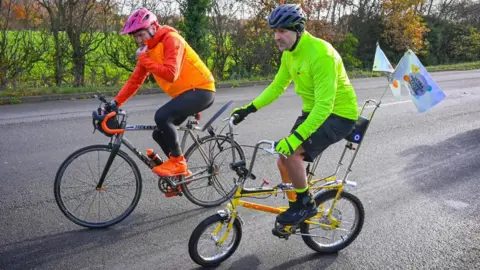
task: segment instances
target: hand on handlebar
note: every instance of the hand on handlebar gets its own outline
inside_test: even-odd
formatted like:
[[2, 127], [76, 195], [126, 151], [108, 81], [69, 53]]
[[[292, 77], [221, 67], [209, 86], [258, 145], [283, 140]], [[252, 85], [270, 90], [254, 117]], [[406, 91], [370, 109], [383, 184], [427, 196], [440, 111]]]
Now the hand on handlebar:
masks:
[[114, 109], [116, 110], [118, 107], [118, 102], [116, 100], [112, 100], [109, 105]]
[[99, 95], [94, 95], [94, 97], [101, 101], [103, 104], [103, 108], [102, 108], [101, 104], [97, 110], [97, 111], [99, 115], [102, 114], [107, 114], [111, 112], [118, 112], [119, 106], [117, 105], [119, 105], [117, 101], [113, 99], [109, 102], [108, 102], [102, 94]]
[[118, 109], [118, 104], [116, 100], [113, 100], [109, 102], [105, 102], [104, 108], [106, 112], [110, 112], [117, 111]]
[[250, 113], [253, 113], [257, 111], [257, 110], [253, 104], [254, 103], [250, 103], [240, 108], [236, 108], [232, 111], [231, 115], [235, 114], [239, 116], [233, 121], [234, 126], [235, 125], [236, 125], [243, 121]]
[[276, 148], [278, 144], [278, 141], [264, 141], [262, 142], [266, 142], [270, 143], [270, 148], [263, 148], [263, 150], [269, 153], [273, 154], [277, 154], [283, 156], [285, 158], [289, 157], [288, 156], [280, 152], [278, 152], [277, 153]]
[[228, 121], [231, 123], [229, 124], [233, 124], [233, 120], [234, 121], [239, 118], [239, 115], [237, 114], [232, 114], [230, 117], [223, 119], [223, 122]]

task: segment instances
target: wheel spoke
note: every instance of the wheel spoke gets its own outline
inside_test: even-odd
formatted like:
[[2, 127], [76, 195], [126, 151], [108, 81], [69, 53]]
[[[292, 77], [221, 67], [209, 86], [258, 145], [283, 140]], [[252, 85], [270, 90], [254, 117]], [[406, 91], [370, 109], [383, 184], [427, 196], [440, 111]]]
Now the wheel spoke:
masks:
[[[301, 230], [303, 234], [302, 238], [309, 247], [319, 252], [329, 251], [328, 252], [341, 250], [350, 244], [359, 234], [363, 225], [364, 210], [360, 200], [350, 193], [343, 192], [340, 198], [335, 203], [335, 207], [331, 210], [337, 191], [333, 190], [320, 195], [317, 199], [317, 204], [322, 206], [319, 210], [320, 217], [314, 221], [328, 226], [336, 224], [335, 228], [324, 228], [320, 226], [313, 226], [306, 224], [302, 226]], [[326, 236], [313, 235], [309, 235], [312, 231], [322, 232]]]
[[[207, 167], [209, 173], [211, 177], [199, 180], [184, 186], [184, 193], [189, 200], [198, 205], [203, 206], [213, 206], [221, 204], [234, 194], [235, 185], [227, 185], [223, 186], [223, 183], [227, 183], [236, 177], [236, 173], [228, 167], [228, 161], [233, 162], [231, 139], [223, 135], [217, 135], [216, 137], [212, 137], [202, 140], [202, 144], [192, 146], [186, 153], [186, 157], [190, 168]], [[233, 145], [236, 159], [244, 159], [243, 149], [236, 143]], [[197, 189], [204, 188], [203, 192]], [[205, 160], [206, 155], [210, 160]], [[199, 153], [201, 147], [203, 153]], [[219, 149], [218, 143], [222, 144]], [[208, 154], [204, 152], [208, 150]]]
[[[100, 160], [110, 157], [111, 152], [107, 146], [90, 146], [79, 150], [72, 155], [69, 161], [63, 163], [68, 167], [62, 167], [58, 170], [64, 173], [57, 174], [60, 178], [55, 179], [55, 195], [60, 198], [57, 202], [61, 210], [68, 219], [79, 225], [92, 228], [100, 228], [110, 226], [119, 222], [129, 215], [137, 205], [141, 192], [141, 176], [133, 160], [120, 149], [107, 176], [112, 178], [117, 182], [111, 185], [106, 185], [101, 189], [95, 189], [96, 185], [94, 178], [101, 174], [102, 170], [101, 166], [105, 165], [106, 161]], [[92, 190], [85, 191], [85, 188], [91, 187], [90, 181], [95, 182]], [[126, 171], [121, 173], [115, 173], [121, 169]], [[70, 185], [64, 184], [69, 181], [73, 181]], [[63, 189], [69, 193], [64, 195]], [[87, 172], [93, 176], [87, 177]], [[99, 169], [95, 173], [94, 169]], [[78, 179], [79, 174], [82, 179]]]

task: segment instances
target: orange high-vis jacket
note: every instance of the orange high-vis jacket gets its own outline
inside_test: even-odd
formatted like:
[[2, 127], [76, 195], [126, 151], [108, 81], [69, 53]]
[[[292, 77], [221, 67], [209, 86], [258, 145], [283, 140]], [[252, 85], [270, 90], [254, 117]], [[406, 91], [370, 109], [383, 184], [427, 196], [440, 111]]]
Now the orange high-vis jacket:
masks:
[[128, 99], [136, 93], [143, 83], [149, 73], [152, 73], [157, 83], [167, 95], [174, 98], [184, 92], [195, 88], [209, 90], [215, 92], [215, 83], [213, 75], [197, 54], [179, 34], [174, 28], [167, 26], [160, 26], [153, 38], [147, 41], [147, 51], [139, 56], [135, 69], [128, 80], [115, 98], [119, 106], [123, 105]]

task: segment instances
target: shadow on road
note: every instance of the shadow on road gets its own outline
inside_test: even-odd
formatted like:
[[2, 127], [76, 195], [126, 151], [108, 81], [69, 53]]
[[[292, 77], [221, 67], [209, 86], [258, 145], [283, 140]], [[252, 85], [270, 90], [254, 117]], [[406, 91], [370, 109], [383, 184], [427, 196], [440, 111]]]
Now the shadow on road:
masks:
[[237, 260], [228, 268], [229, 270], [240, 269], [248, 269], [253, 270], [258, 269], [258, 268], [261, 264], [261, 260], [255, 255], [247, 255], [249, 256], [245, 256]]
[[336, 259], [338, 255], [338, 253], [328, 254], [322, 254], [314, 253], [312, 254], [304, 255], [304, 256], [288, 261], [280, 265], [271, 268], [271, 270], [295, 269], [302, 269], [301, 265], [307, 262], [316, 260], [319, 264], [316, 264], [314, 269], [327, 269]]
[[90, 229], [84, 228], [76, 230], [42, 236], [0, 246], [0, 269], [16, 269], [41, 268], [43, 264], [54, 262], [66, 258], [75, 254], [86, 253], [90, 251], [116, 245], [124, 240], [144, 234], [150, 231], [158, 230], [170, 225], [211, 210], [207, 208], [198, 208], [172, 215], [150, 220], [144, 220], [143, 215], [139, 214], [132, 214], [128, 219], [132, 222], [125, 221], [111, 227], [103, 229]]
[[[336, 260], [338, 253], [324, 255], [316, 253], [308, 254], [304, 256], [291, 260], [287, 261], [282, 264], [269, 269], [273, 270], [296, 269], [301, 269], [302, 264], [312, 261], [317, 260], [318, 262], [314, 269], [326, 269]], [[227, 269], [231, 270], [242, 269], [254, 270], [258, 269], [261, 264], [261, 260], [257, 256], [253, 255], [249, 255], [238, 259], [229, 267]], [[207, 269], [213, 269], [216, 267], [210, 268], [199, 267], [194, 270]]]
[[403, 171], [403, 176], [406, 177], [407, 181], [423, 192], [427, 193], [447, 187], [452, 187], [457, 184], [467, 180], [473, 176], [480, 175], [480, 129], [474, 129], [457, 135], [432, 145], [427, 145], [417, 146], [400, 152], [400, 156], [405, 157], [412, 157], [406, 168]]

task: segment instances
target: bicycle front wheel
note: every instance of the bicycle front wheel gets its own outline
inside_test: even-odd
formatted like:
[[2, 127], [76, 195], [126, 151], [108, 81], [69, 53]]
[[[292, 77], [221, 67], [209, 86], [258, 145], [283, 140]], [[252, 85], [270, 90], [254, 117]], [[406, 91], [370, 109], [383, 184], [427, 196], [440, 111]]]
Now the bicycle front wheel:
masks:
[[229, 219], [218, 214], [210, 216], [197, 225], [190, 237], [188, 247], [190, 258], [196, 263], [204, 267], [208, 267], [217, 266], [227, 259], [235, 252], [239, 245], [242, 237], [242, 225], [238, 219], [234, 219], [232, 228], [228, 230]]
[[91, 145], [78, 150], [71, 154], [61, 165], [56, 175], [54, 186], [54, 193], [57, 204], [64, 215], [75, 224], [89, 228], [105, 228], [118, 223], [126, 218], [136, 207], [140, 198], [142, 186], [141, 174], [135, 162], [123, 151], [119, 149], [111, 165], [101, 188], [96, 188], [108, 159], [112, 153], [112, 148], [107, 145]]
[[191, 182], [182, 185], [182, 189], [186, 197], [193, 203], [203, 207], [213, 207], [221, 204], [233, 196], [237, 187], [236, 182], [238, 179], [236, 172], [230, 169], [230, 163], [233, 162], [233, 152], [235, 155], [235, 161], [245, 160], [245, 156], [243, 150], [240, 145], [229, 137], [222, 135], [216, 135], [215, 137], [209, 136], [204, 137], [199, 140], [200, 144], [194, 143], [186, 152], [185, 157], [187, 161], [189, 170], [192, 172]]

